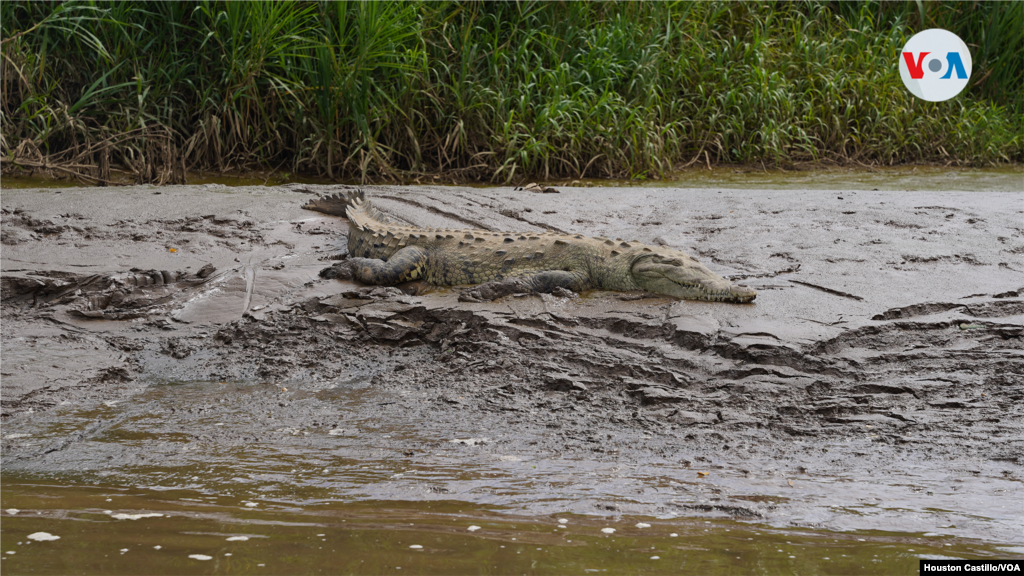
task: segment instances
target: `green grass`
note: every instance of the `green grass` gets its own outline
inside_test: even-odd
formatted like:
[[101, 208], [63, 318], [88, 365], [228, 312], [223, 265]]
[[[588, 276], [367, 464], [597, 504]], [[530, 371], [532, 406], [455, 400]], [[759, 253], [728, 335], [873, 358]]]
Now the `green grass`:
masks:
[[[509, 182], [526, 178], [657, 177], [691, 163], [761, 163], [778, 167], [800, 162], [887, 164], [928, 161], [973, 166], [1024, 160], [1024, 4], [996, 2], [698, 2], [591, 3], [587, 2], [360, 2], [3, 2], [2, 7], [2, 150], [4, 172], [44, 165], [106, 181], [106, 163], [142, 181], [180, 181], [186, 168], [225, 170], [259, 166], [338, 178], [412, 180], [434, 176]], [[900, 82], [896, 58], [905, 41], [919, 29], [947, 27], [970, 45], [975, 64], [970, 87], [951, 102], [929, 103], [914, 99]]]

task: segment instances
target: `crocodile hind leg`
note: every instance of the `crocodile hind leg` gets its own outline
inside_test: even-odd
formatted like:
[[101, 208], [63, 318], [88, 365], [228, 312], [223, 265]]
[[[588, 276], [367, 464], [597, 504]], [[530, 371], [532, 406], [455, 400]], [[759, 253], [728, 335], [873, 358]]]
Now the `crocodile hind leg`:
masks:
[[351, 268], [353, 277], [357, 280], [366, 284], [388, 286], [393, 286], [406, 281], [416, 280], [422, 278], [427, 258], [425, 250], [417, 246], [408, 246], [396, 252], [386, 261], [378, 259], [364, 258], [350, 258], [347, 262]]
[[580, 273], [557, 270], [553, 270], [509, 278], [499, 281], [485, 283], [465, 291], [459, 297], [459, 301], [478, 302], [491, 301], [509, 295], [519, 293], [558, 293], [564, 291], [581, 292], [593, 287], [588, 277]]

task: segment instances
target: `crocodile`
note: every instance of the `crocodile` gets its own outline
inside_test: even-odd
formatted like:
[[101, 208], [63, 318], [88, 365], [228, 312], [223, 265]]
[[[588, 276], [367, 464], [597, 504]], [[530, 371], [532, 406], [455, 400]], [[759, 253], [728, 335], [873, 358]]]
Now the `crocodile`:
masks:
[[614, 291], [643, 291], [693, 300], [745, 303], [755, 300], [756, 290], [731, 283], [682, 251], [607, 238], [549, 232], [498, 232], [474, 229], [423, 229], [400, 222], [375, 208], [361, 189], [346, 193], [323, 196], [307, 203], [302, 208], [347, 218], [349, 222], [348, 247], [350, 257], [344, 264], [355, 279], [365, 284], [389, 286], [420, 279], [437, 286], [484, 285], [505, 284], [520, 292], [556, 292], [560, 289], [578, 292], [594, 289]]

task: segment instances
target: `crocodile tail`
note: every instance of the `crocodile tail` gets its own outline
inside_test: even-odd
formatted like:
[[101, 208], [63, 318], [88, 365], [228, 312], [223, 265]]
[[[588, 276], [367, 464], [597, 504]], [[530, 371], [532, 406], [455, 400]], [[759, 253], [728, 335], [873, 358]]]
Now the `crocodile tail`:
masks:
[[330, 215], [344, 218], [347, 217], [346, 211], [350, 203], [350, 192], [321, 196], [306, 203], [301, 207], [304, 209], [315, 211]]
[[366, 197], [362, 188], [329, 195], [322, 196], [305, 203], [302, 208], [319, 212], [330, 215], [347, 218], [361, 228], [373, 221], [384, 223], [397, 223], [394, 219], [377, 210]]
[[348, 205], [346, 209], [346, 214], [351, 223], [360, 228], [367, 228], [374, 229], [373, 223], [398, 224], [398, 221], [376, 209], [366, 197], [363, 189], [358, 189], [348, 195]]

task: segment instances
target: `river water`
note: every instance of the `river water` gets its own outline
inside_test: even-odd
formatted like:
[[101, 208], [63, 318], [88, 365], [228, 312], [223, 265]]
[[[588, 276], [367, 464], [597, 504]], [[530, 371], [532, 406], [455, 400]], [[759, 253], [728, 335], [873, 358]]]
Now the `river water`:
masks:
[[[915, 573], [920, 558], [1000, 558], [1024, 553], [1024, 549], [935, 535], [879, 532], [835, 532], [779, 528], [724, 520], [599, 517], [558, 514], [545, 517], [523, 517], [451, 500], [424, 502], [392, 501], [337, 502], [297, 492], [290, 498], [254, 501], [221, 491], [114, 487], [92, 482], [76, 482], [72, 474], [56, 479], [4, 474], [0, 547], [4, 574], [486, 574], [676, 574], [680, 573], [809, 574]], [[34, 542], [28, 535], [42, 531], [60, 539]]]
[[[816, 169], [812, 170], [764, 170], [747, 167], [718, 167], [713, 169], [693, 168], [673, 174], [663, 180], [553, 180], [548, 183], [554, 186], [569, 185], [575, 182], [588, 186], [646, 186], [692, 188], [717, 188], [778, 190], [789, 189], [910, 191], [944, 190], [1015, 192], [1024, 191], [1024, 166], [1009, 166], [993, 168], [954, 168], [927, 166]], [[321, 184], [333, 183], [325, 179], [299, 176], [282, 172], [251, 172], [234, 174], [199, 173], [190, 175], [187, 183], [191, 185], [219, 184], [229, 186], [277, 186], [294, 182]], [[85, 186], [75, 180], [57, 180], [41, 177], [12, 177], [3, 178], [2, 188], [52, 188]], [[471, 183], [459, 186], [475, 186]]]

